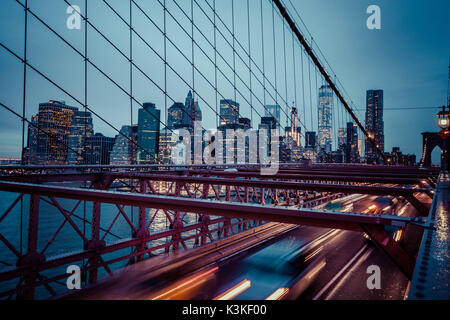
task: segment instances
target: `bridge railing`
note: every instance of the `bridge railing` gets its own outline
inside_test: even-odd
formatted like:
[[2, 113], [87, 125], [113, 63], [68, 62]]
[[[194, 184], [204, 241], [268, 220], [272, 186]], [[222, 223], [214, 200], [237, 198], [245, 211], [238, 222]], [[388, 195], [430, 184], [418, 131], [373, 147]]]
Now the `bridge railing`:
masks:
[[[103, 194], [96, 194], [94, 199], [85, 198], [77, 192], [81, 190], [91, 194], [95, 190], [73, 188], [67, 193], [55, 193], [56, 189], [46, 194], [36, 185], [29, 189], [24, 189], [18, 185], [18, 191], [4, 185], [1, 191], [8, 191], [11, 201], [0, 216], [0, 225], [4, 221], [4, 228], [0, 228], [0, 240], [6, 248], [1, 255], [6, 268], [0, 269], [1, 297], [44, 298], [67, 290], [65, 282], [59, 281], [67, 278], [66, 268], [71, 265], [79, 266], [84, 282], [93, 283], [102, 275], [111, 274], [116, 269], [154, 255], [193, 248], [259, 225], [262, 221], [247, 219], [233, 219], [215, 216], [211, 217], [169, 208], [155, 209], [150, 205], [135, 207], [133, 201], [106, 203], [102, 200]], [[29, 212], [22, 217], [25, 233], [19, 244], [17, 233], [8, 226], [8, 218], [14, 219], [19, 213], [20, 208]], [[145, 188], [131, 193], [117, 192], [117, 194], [132, 196]], [[22, 241], [26, 244], [22, 250]]]
[[415, 267], [414, 276], [411, 282], [408, 299], [417, 300], [446, 300], [450, 299], [450, 292], [448, 287], [450, 282], [450, 269], [449, 262], [450, 258], [449, 253], [450, 228], [448, 223], [450, 216], [450, 176], [448, 172], [442, 172], [439, 177], [434, 198], [427, 219], [427, 227], [424, 232]]
[[[79, 264], [84, 279], [89, 283], [93, 283], [103, 274], [111, 274], [114, 269], [159, 253], [177, 250], [184, 250], [222, 238], [257, 225], [264, 221], [270, 221], [335, 228], [367, 232], [376, 240], [388, 236], [378, 228], [385, 225], [403, 227], [410, 223], [422, 225], [425, 219], [350, 213], [346, 214], [306, 209], [308, 201], [329, 201], [345, 190], [351, 193], [367, 192], [402, 193], [412, 193], [422, 189], [386, 188], [366, 186], [362, 189], [349, 185], [324, 185], [317, 183], [293, 183], [277, 181], [257, 181], [250, 179], [220, 179], [192, 177], [121, 174], [101, 175], [83, 188], [1, 181], [0, 190], [14, 195], [0, 217], [0, 223], [6, 220], [16, 206], [23, 205], [23, 209], [28, 212], [24, 224], [26, 232], [26, 251], [9, 240], [11, 232], [0, 232], [0, 239], [16, 261], [10, 260], [11, 265], [0, 272], [0, 281], [5, 289], [0, 295], [4, 297], [15, 296], [34, 297], [37, 288], [37, 297], [44, 296], [43, 290], [53, 295], [59, 292], [50, 285], [57, 283], [65, 290], [65, 284], [59, 281], [67, 277], [66, 267], [73, 264]], [[296, 192], [302, 189], [322, 192], [322, 198], [317, 199], [300, 198]], [[159, 179], [170, 184], [163, 192], [157, 191], [154, 183]], [[68, 227], [74, 234], [73, 238], [65, 239], [61, 230]], [[113, 183], [118, 183], [125, 189], [121, 192], [105, 191], [113, 187]], [[60, 255], [50, 257], [48, 247], [58, 247]], [[44, 224], [49, 221], [54, 222], [53, 232]], [[168, 223], [168, 228], [154, 228], [156, 223], [164, 224]], [[410, 270], [411, 263], [407, 258], [405, 264], [405, 269]], [[133, 209], [137, 210], [137, 221], [133, 221]], [[278, 206], [263, 204], [280, 204]]]
[[[175, 176], [166, 176], [166, 181], [155, 181], [152, 177], [146, 178], [133, 176], [140, 173], [133, 172], [123, 176], [100, 173], [76, 176], [74, 182], [66, 175], [27, 175], [5, 176], [14, 181], [36, 182], [35, 177], [45, 180], [46, 184], [8, 183], [2, 184], [3, 198], [8, 199], [0, 216], [0, 241], [4, 247], [1, 255], [4, 268], [0, 272], [0, 281], [3, 285], [0, 298], [12, 297], [37, 298], [52, 296], [67, 289], [63, 280], [67, 278], [67, 266], [78, 265], [84, 282], [93, 283], [100, 277], [112, 273], [116, 269], [154, 255], [193, 248], [249, 229], [264, 223], [259, 219], [214, 216], [198, 214], [195, 207], [190, 210], [179, 209], [174, 205], [167, 208], [160, 208], [148, 203], [139, 206], [132, 197], [140, 194], [167, 195], [176, 198], [206, 199], [231, 202], [290, 205], [288, 203], [278, 203], [278, 193], [266, 188], [244, 188], [210, 184], [182, 183], [173, 180]], [[300, 204], [309, 207], [337, 198], [340, 194], [319, 193], [305, 196]], [[130, 196], [131, 201], [125, 202], [118, 200], [111, 203], [105, 202], [104, 194], [98, 190], [121, 190], [117, 194]], [[70, 192], [59, 186], [65, 182], [72, 187]], [[20, 221], [21, 231], [17, 233], [17, 224], [11, 221]], [[48, 193], [42, 193], [49, 187], [54, 188]]]

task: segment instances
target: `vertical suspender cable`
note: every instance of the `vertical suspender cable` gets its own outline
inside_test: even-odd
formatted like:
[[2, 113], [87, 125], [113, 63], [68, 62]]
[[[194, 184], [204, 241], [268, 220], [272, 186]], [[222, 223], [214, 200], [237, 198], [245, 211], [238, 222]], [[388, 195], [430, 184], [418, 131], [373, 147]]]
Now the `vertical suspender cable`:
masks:
[[129, 48], [130, 52], [129, 54], [130, 74], [130, 125], [133, 126], [133, 46], [132, 39], [133, 41], [132, 22], [132, 4], [131, 0], [129, 2], [129, 17], [130, 21], [129, 34]]
[[[133, 39], [132, 16], [132, 1], [130, 0], [129, 3], [129, 17], [130, 21], [129, 28], [129, 48], [130, 52], [129, 53], [130, 75], [130, 130], [130, 134], [132, 138], [133, 118], [133, 79], [133, 45], [132, 41]], [[131, 220], [134, 224], [134, 208], [135, 207], [131, 206]], [[138, 153], [136, 149], [136, 163], [138, 163]], [[133, 163], [133, 160], [130, 162]]]
[[216, 116], [215, 114], [216, 124], [216, 129], [219, 125], [218, 108], [218, 101], [217, 80], [217, 39], [216, 12], [216, 2], [217, 1], [213, 0], [213, 11], [214, 15], [213, 19], [214, 33], [214, 64], [215, 84], [215, 110]]
[[310, 105], [309, 105], [311, 120], [311, 126], [312, 130], [314, 130], [313, 117], [313, 112], [312, 97], [312, 93], [311, 76], [311, 72], [310, 61], [308, 57], [308, 68], [309, 86], [309, 93]]
[[[314, 101], [317, 103], [314, 103], [316, 107], [317, 108], [318, 108], [319, 102], [318, 86], [317, 79], [317, 70], [315, 67], [315, 94]], [[319, 122], [318, 125], [319, 127]]]
[[[163, 8], [164, 38], [164, 96], [165, 118], [165, 123], [167, 126], [168, 122], [168, 115], [167, 94], [167, 49], [166, 36], [167, 32], [166, 23], [166, 0], [164, 0], [163, 4]], [[164, 131], [164, 142], [167, 146], [169, 144], [167, 138], [167, 128], [165, 128]], [[166, 154], [165, 155], [166, 149], [161, 152], [163, 159], [159, 159], [162, 160], [165, 158]]]
[[[271, 2], [272, 6], [271, 5], [272, 13], [272, 28], [273, 48], [273, 52], [274, 72], [274, 76], [275, 96], [275, 104], [278, 105], [278, 99], [277, 80], [277, 74], [276, 55], [276, 50], [275, 31], [274, 12], [273, 2]], [[276, 119], [277, 121], [278, 123], [278, 119]]]
[[287, 79], [287, 70], [286, 51], [286, 41], [285, 36], [286, 38], [285, 27], [285, 21], [286, 20], [282, 19], [283, 23], [283, 46], [284, 52], [283, 50], [284, 56], [284, 77], [285, 93], [286, 109], [287, 113], [286, 122], [286, 126], [289, 126], [289, 103], [288, 98]]
[[293, 51], [292, 49], [293, 59], [293, 70], [294, 82], [293, 80], [294, 86], [294, 100], [295, 106], [297, 109], [298, 111], [297, 96], [297, 87], [296, 74], [296, 70], [295, 51], [295, 44], [294, 35], [292, 32], [292, 45]]
[[[87, 61], [88, 45], [88, 26], [87, 22], [88, 16], [88, 9], [87, 0], [84, 1], [85, 8], [84, 29], [84, 88], [84, 129], [83, 150], [82, 152], [83, 156], [83, 160], [86, 161], [86, 145], [87, 139], [86, 141], [87, 135], [87, 114], [88, 92], [88, 73], [87, 75], [88, 69]], [[83, 201], [83, 234], [86, 235], [86, 201]], [[86, 262], [83, 258], [83, 270], [86, 266]], [[88, 277], [83, 278], [85, 285]], [[87, 185], [85, 181], [84, 185], [85, 189]]]
[[[193, 99], [192, 104], [195, 100], [196, 95], [195, 86], [195, 65], [194, 46], [194, 15], [193, 0], [191, 0], [191, 50], [192, 56], [191, 60], [192, 66], [192, 81]], [[191, 112], [192, 110], [192, 106], [190, 106], [191, 108]], [[193, 112], [191, 116], [194, 116]], [[192, 119], [195, 120], [195, 119], [196, 118]]]
[[[301, 61], [302, 83], [302, 95], [303, 113], [303, 119], [306, 126], [306, 114], [305, 97], [304, 80], [304, 69], [303, 54], [303, 50], [304, 49], [300, 48], [301, 57]], [[312, 126], [311, 125], [310, 130], [312, 130]]]
[[232, 21], [232, 37], [233, 61], [233, 79], [234, 99], [235, 103], [237, 98], [236, 95], [236, 72], [235, 57], [236, 53], [235, 48], [235, 28], [234, 9], [234, 0], [231, 1]]
[[[25, 128], [26, 106], [26, 91], [27, 61], [27, 57], [28, 27], [28, 0], [25, 0], [24, 19], [24, 52], [23, 75], [23, 101], [22, 110], [22, 142], [21, 159], [21, 163], [24, 164], [24, 151], [25, 143], [24, 145], [25, 135]], [[22, 256], [23, 236], [23, 196], [20, 201], [20, 253]], [[30, 155], [30, 151], [28, 154]]]
[[262, 0], [260, 1], [261, 5], [261, 35], [262, 41], [261, 39], [262, 47], [262, 61], [263, 81], [263, 99], [264, 109], [266, 105], [266, 98], [265, 79], [265, 66], [264, 47], [264, 34], [263, 15], [263, 2]]
[[251, 55], [251, 46], [250, 27], [250, 18], [249, 9], [250, 11], [249, 4], [249, 0], [247, 0], [247, 18], [248, 38], [248, 47], [249, 67], [249, 77], [250, 97], [250, 108], [251, 117], [250, 119], [252, 124], [253, 122], [253, 105], [252, 101], [253, 97], [252, 86], [252, 71], [251, 67], [252, 62]]

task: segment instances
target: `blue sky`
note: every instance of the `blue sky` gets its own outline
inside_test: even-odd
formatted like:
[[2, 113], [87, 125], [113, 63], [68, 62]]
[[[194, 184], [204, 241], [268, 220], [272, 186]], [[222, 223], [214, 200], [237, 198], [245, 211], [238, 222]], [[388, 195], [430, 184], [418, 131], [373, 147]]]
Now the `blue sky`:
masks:
[[[291, 0], [357, 109], [365, 109], [365, 93], [367, 89], [384, 89], [384, 108], [437, 107], [445, 103], [450, 49], [450, 27], [448, 23], [449, 2], [445, 0], [422, 1], [404, 0], [379, 1], [351, 0]], [[159, 57], [164, 57], [164, 38], [158, 29], [162, 30], [164, 25], [162, 1], [134, 0], [154, 23], [133, 5], [133, 26], [144, 40], [153, 47], [153, 52], [137, 35], [133, 36], [133, 61], [153, 82], [149, 81], [137, 68], [133, 68], [133, 95], [139, 103], [154, 102], [162, 111], [162, 121], [165, 121], [165, 110], [175, 101], [183, 102], [190, 86], [194, 86], [203, 113], [205, 129], [214, 127], [216, 102], [223, 97], [234, 99], [232, 50], [227, 43], [233, 41], [226, 28], [232, 30], [231, 0], [216, 1], [217, 11], [225, 25], [216, 21], [225, 38], [217, 33], [218, 66], [224, 74], [218, 71], [218, 100], [215, 99], [214, 83], [213, 50], [198, 31], [194, 29], [194, 38], [202, 49], [194, 48], [194, 57], [197, 68], [193, 80], [191, 64], [184, 57], [191, 58], [192, 50], [189, 37], [171, 17], [167, 16], [167, 59], [173, 70], [167, 67], [167, 82], [164, 81], [164, 65]], [[38, 104], [51, 99], [65, 100], [69, 104], [82, 108], [77, 101], [84, 102], [84, 60], [33, 17], [29, 16], [28, 41], [28, 62], [66, 89], [73, 97], [68, 96], [31, 70], [27, 70], [26, 115], [28, 119], [37, 112]], [[300, 53], [297, 45], [293, 56], [291, 34], [285, 29], [287, 86], [284, 82], [283, 34], [281, 20], [275, 12], [275, 44], [273, 43], [271, 5], [269, 1], [263, 0], [264, 65], [267, 78], [275, 86], [275, 66], [277, 71], [276, 85], [279, 97], [266, 81], [265, 104], [291, 104], [296, 97], [301, 119], [309, 129], [317, 126], [315, 84], [312, 72], [312, 98], [309, 97], [309, 86], [306, 59], [303, 68], [305, 83], [305, 107], [302, 103]], [[245, 63], [235, 56], [235, 68], [238, 76], [236, 100], [241, 103], [241, 116], [252, 117], [256, 127], [263, 112], [264, 97], [263, 90], [256, 77], [262, 81], [258, 69], [262, 70], [260, 0], [250, 0], [250, 40], [251, 54], [254, 61], [252, 81], [253, 97], [249, 92], [249, 72], [245, 65], [248, 61], [245, 51], [235, 43], [235, 48]], [[405, 153], [415, 153], [420, 158], [422, 143], [420, 133], [424, 131], [436, 131], [436, 110], [385, 110], [385, 150], [399, 145]], [[135, 102], [130, 107], [130, 99], [122, 90], [105, 78], [90, 65], [88, 71], [88, 105], [119, 130], [123, 124], [136, 123], [139, 104]], [[129, 62], [96, 32], [90, 28], [88, 32], [88, 51], [90, 60], [109, 75], [126, 92], [130, 87]], [[22, 114], [23, 64], [4, 49], [0, 47], [0, 102]], [[84, 24], [81, 30], [67, 30], [66, 25], [66, 3], [62, 0], [30, 0], [31, 10], [59, 33], [79, 51], [84, 53]], [[14, 0], [1, 0], [0, 5], [0, 42], [22, 57], [24, 52], [24, 9]], [[115, 44], [125, 56], [129, 56], [129, 29], [102, 1], [91, 1], [88, 8], [90, 21]], [[1, 107], [0, 112], [0, 157], [19, 157], [21, 147], [22, 125], [19, 119]], [[194, 19], [201, 32], [212, 42], [214, 35], [212, 25], [208, 18], [212, 19], [212, 0], [195, 0], [194, 5]], [[236, 40], [247, 50], [249, 43], [247, 29], [247, 0], [234, 0]], [[191, 0], [166, 0], [167, 8], [189, 35], [192, 29], [181, 9], [190, 17]], [[376, 3], [381, 9], [381, 30], [367, 30], [366, 25], [366, 7]], [[106, 0], [125, 20], [129, 21], [129, 2], [122, 0]], [[94, 130], [113, 137], [117, 132], [94, 116]], [[298, 92], [294, 92], [293, 66], [295, 56]], [[74, 0], [70, 4], [79, 5], [84, 13], [84, 1]], [[342, 126], [345, 119], [334, 118], [338, 126]], [[165, 99], [163, 91], [166, 85], [169, 97]], [[251, 111], [250, 101], [256, 110]], [[289, 0], [284, 0], [290, 8]], [[285, 123], [284, 113], [281, 122]]]

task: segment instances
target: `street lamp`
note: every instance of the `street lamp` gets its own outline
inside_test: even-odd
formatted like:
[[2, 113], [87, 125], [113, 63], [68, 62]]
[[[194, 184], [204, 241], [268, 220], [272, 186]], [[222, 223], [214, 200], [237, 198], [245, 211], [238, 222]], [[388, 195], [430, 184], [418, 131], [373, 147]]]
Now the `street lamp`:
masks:
[[446, 107], [444, 106], [443, 106], [441, 111], [437, 114], [438, 120], [438, 126], [442, 129], [446, 131], [450, 128], [450, 111], [446, 111]]
[[445, 172], [447, 169], [447, 158], [446, 141], [447, 139], [450, 135], [450, 105], [449, 107], [449, 111], [446, 111], [446, 107], [444, 106], [443, 106], [441, 111], [437, 114], [438, 120], [438, 126], [442, 129], [439, 133], [439, 135], [443, 140], [443, 147], [442, 151], [443, 159], [443, 168], [442, 168]]

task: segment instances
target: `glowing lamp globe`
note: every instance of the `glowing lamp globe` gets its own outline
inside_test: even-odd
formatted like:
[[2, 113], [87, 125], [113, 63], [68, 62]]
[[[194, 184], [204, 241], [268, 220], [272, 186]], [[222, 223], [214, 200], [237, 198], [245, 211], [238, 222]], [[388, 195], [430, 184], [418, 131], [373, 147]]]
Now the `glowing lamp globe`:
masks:
[[443, 106], [443, 110], [441, 111], [437, 114], [438, 120], [438, 125], [441, 129], [445, 130], [449, 129], [450, 125], [450, 111], [446, 111], [445, 108], [445, 106]]

